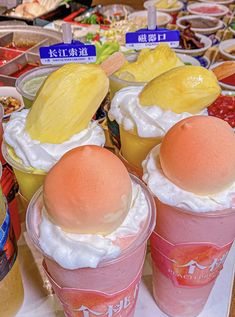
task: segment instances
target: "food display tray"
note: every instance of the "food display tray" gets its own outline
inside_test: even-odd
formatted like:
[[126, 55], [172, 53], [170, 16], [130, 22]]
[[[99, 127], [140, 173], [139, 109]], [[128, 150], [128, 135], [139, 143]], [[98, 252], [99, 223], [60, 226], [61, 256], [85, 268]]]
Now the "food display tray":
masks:
[[19, 25], [15, 26], [1, 26], [0, 24], [0, 85], [5, 86], [14, 86], [16, 79], [21, 73], [33, 68], [32, 64], [36, 67], [41, 65], [39, 55], [39, 47], [51, 45], [62, 41], [62, 37], [61, 33], [53, 30], [48, 30], [40, 27]]
[[15, 20], [19, 21], [23, 21], [29, 25], [35, 25], [42, 26], [56, 19], [60, 19], [66, 16], [71, 13], [71, 7], [65, 4], [64, 4], [57, 7], [52, 10], [47, 11], [43, 14], [32, 19], [17, 16], [11, 15], [9, 15], [10, 11], [14, 13], [14, 8], [9, 10], [1, 10], [0, 15], [0, 21], [11, 21]]

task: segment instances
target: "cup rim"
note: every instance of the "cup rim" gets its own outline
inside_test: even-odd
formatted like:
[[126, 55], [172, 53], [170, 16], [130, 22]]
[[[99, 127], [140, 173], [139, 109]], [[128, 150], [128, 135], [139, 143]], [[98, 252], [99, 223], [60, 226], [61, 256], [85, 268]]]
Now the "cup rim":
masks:
[[[23, 89], [23, 85], [24, 85], [26, 81], [31, 79], [37, 77], [50, 74], [52, 72], [49, 70], [53, 70], [52, 71], [57, 69], [60, 67], [57, 65], [51, 65], [49, 66], [41, 66], [31, 70], [23, 74], [16, 79], [15, 86], [17, 91], [24, 97], [32, 101], [35, 99], [35, 95], [33, 95], [24, 91]], [[37, 72], [40, 72], [41, 70], [42, 72], [40, 75], [40, 76], [36, 76]], [[45, 70], [45, 74], [44, 72]]]
[[[156, 207], [154, 199], [145, 184], [133, 174], [129, 173], [131, 180], [140, 185], [143, 191], [146, 198], [148, 204], [149, 214], [146, 220], [147, 222], [143, 231], [134, 242], [129, 245], [117, 258], [109, 260], [104, 260], [100, 262], [97, 266], [97, 268], [104, 267], [116, 263], [120, 261], [129, 254], [135, 252], [150, 236], [155, 227], [156, 221]], [[54, 259], [46, 254], [44, 252], [41, 248], [38, 240], [38, 236], [34, 228], [33, 223], [36, 217], [36, 214], [34, 210], [35, 204], [41, 199], [42, 201], [43, 187], [41, 186], [32, 198], [28, 206], [26, 214], [26, 228], [29, 236], [35, 247], [46, 257], [54, 261]]]
[[118, 82], [122, 84], [124, 83], [127, 86], [143, 86], [147, 84], [147, 82], [133, 82], [122, 79], [121, 79], [115, 75], [113, 74], [114, 75], [110, 75], [109, 78], [111, 80]]
[[[35, 170], [37, 169], [31, 168], [33, 167], [29, 168], [25, 167], [22, 163], [18, 162], [11, 157], [8, 150], [8, 146], [6, 142], [3, 140], [1, 147], [3, 158], [4, 156], [5, 161], [15, 169], [28, 174], [35, 174], [42, 175], [47, 174], [43, 171], [40, 172], [42, 173], [35, 173]], [[38, 169], [37, 171], [39, 171]]]

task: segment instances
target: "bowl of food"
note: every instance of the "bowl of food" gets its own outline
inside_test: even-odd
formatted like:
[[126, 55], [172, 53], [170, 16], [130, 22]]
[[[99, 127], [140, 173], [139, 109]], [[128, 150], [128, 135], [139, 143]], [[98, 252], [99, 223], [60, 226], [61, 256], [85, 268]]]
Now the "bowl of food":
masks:
[[149, 8], [147, 7], [154, 5], [157, 10], [160, 11], [172, 14], [173, 13], [175, 13], [181, 11], [184, 5], [183, 2], [176, 0], [150, 0], [144, 2], [144, 6], [147, 10]]
[[106, 16], [110, 21], [119, 21], [125, 19], [127, 16], [135, 11], [132, 7], [128, 5], [118, 4], [114, 4], [112, 5], [106, 5], [101, 7], [100, 12]]
[[194, 57], [186, 54], [182, 54], [178, 53], [176, 54], [182, 62], [186, 65], [201, 66], [200, 62]]
[[230, 90], [235, 91], [235, 61], [221, 61], [223, 62], [218, 62], [210, 66], [210, 68], [214, 73], [216, 76], [221, 87], [226, 90]]
[[183, 16], [177, 19], [176, 23], [179, 28], [183, 30], [189, 26], [190, 26], [191, 30], [197, 33], [204, 34], [211, 34], [215, 33], [220, 29], [224, 27], [224, 23], [219, 19], [214, 17], [205, 16], [197, 15], [191, 15], [187, 16]]
[[231, 60], [235, 60], [235, 39], [231, 39], [223, 41], [219, 44], [219, 51], [224, 58]]
[[221, 4], [211, 3], [200, 3], [194, 2], [196, 3], [189, 4], [187, 7], [187, 11], [191, 13], [192, 14], [200, 15], [204, 15], [213, 17], [217, 17], [219, 18], [224, 16], [228, 14], [229, 10], [229, 8]]
[[213, 3], [227, 5], [234, 3], [234, 0], [199, 0], [199, 2]]
[[227, 122], [234, 130], [235, 132], [235, 91], [223, 90], [218, 98], [207, 108], [208, 114], [210, 116], [214, 116], [219, 118]]
[[201, 56], [212, 46], [212, 42], [210, 38], [204, 35], [197, 33], [196, 33], [189, 28], [191, 27], [186, 27], [186, 28], [180, 31], [180, 46], [174, 49], [177, 53], [187, 54], [193, 56]]
[[3, 118], [5, 119], [11, 116], [11, 114], [24, 108], [24, 104], [23, 100], [21, 96], [17, 91], [15, 87], [11, 87], [5, 86], [4, 87], [0, 87], [0, 103], [2, 106], [4, 110], [4, 114]]
[[[142, 11], [137, 11], [129, 15], [128, 20], [131, 21], [140, 28], [142, 27], [146, 27], [147, 25], [147, 21], [148, 11], [146, 10], [140, 10]], [[168, 24], [171, 23], [173, 19], [171, 15], [167, 13], [163, 12], [156, 12], [156, 22], [158, 27], [164, 27]]]

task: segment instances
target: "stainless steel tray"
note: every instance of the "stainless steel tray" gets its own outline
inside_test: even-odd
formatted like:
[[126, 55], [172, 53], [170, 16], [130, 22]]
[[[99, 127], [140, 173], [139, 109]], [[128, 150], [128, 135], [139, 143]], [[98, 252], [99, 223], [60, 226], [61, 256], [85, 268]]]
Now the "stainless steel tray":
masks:
[[46, 46], [62, 42], [62, 34], [56, 31], [49, 30], [39, 27], [24, 25], [19, 25], [15, 26], [9, 25], [0, 25], [0, 83], [7, 85], [14, 86], [16, 78], [15, 79], [14, 73], [25, 67], [28, 64], [33, 64], [39, 66], [41, 65], [39, 55], [39, 47]]

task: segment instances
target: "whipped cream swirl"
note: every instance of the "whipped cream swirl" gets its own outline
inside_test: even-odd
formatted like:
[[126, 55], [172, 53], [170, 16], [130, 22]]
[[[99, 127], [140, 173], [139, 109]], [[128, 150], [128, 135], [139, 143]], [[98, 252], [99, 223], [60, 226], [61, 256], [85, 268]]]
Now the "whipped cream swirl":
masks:
[[[141, 91], [144, 87], [130, 86], [131, 87], [124, 88], [117, 92], [112, 100], [111, 107], [108, 114], [110, 120], [116, 120], [118, 124], [123, 126], [124, 129], [128, 131], [136, 128], [137, 132], [140, 137], [163, 137], [166, 133], [174, 124], [183, 119], [193, 115], [190, 113], [184, 112], [180, 114], [173, 112], [169, 110], [165, 111], [156, 105], [150, 106], [146, 106], [142, 107], [139, 102], [139, 98], [138, 96]], [[197, 114], [200, 115], [207, 115], [207, 111], [203, 111]]]
[[216, 194], [205, 196], [197, 195], [191, 192], [186, 191], [180, 188], [170, 181], [164, 174], [161, 168], [159, 158], [160, 144], [150, 151], [147, 157], [142, 164], [144, 172], [143, 179], [152, 193], [162, 202], [175, 207], [182, 208], [188, 211], [195, 212], [210, 212], [233, 208], [235, 212], [235, 181], [232, 186], [221, 192]]
[[[40, 141], [31, 139], [30, 135], [25, 131], [26, 120], [29, 110], [24, 110], [12, 114], [10, 121], [5, 125], [4, 132], [4, 141], [13, 148], [17, 156], [23, 163], [25, 167], [38, 169], [47, 172], [65, 153], [74, 148], [79, 146], [92, 144], [94, 145], [103, 146], [105, 142], [105, 136], [103, 130], [96, 121], [90, 122], [87, 128], [83, 130], [79, 133], [74, 135], [68, 140], [60, 144], [41, 143]], [[64, 133], [62, 131], [58, 133]]]
[[119, 246], [124, 238], [124, 240], [137, 236], [149, 214], [149, 209], [147, 200], [141, 188], [138, 184], [132, 182], [132, 202], [127, 216], [122, 224], [115, 231], [110, 234], [105, 236], [92, 234], [74, 234], [65, 232], [50, 220], [44, 207], [42, 215], [42, 220], [39, 226], [39, 242], [41, 247], [46, 254], [54, 259], [58, 264], [67, 269], [73, 269], [89, 267], [96, 268], [99, 263], [104, 260], [116, 259], [121, 254], [121, 247]]

